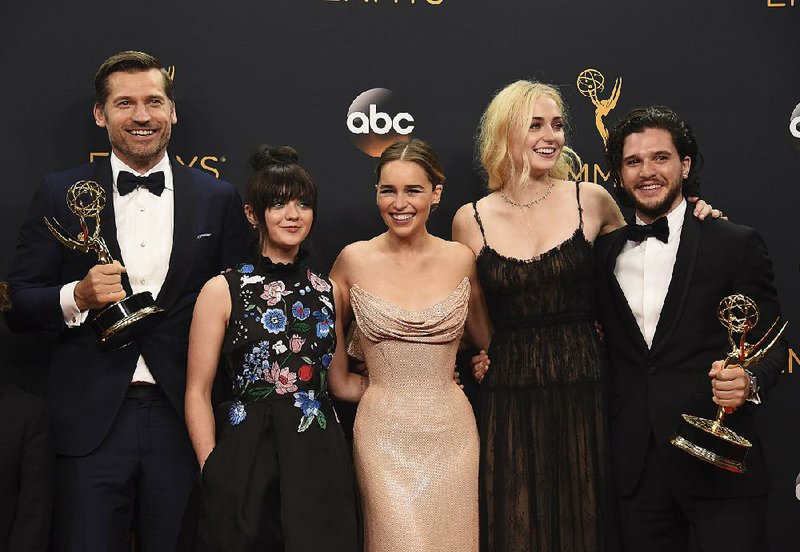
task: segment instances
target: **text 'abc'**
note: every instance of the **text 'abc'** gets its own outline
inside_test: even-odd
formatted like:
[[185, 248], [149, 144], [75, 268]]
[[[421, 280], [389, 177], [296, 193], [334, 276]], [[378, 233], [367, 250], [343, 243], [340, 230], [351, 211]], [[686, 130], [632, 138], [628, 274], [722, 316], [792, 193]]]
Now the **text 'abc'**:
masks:
[[384, 112], [378, 112], [375, 104], [369, 104], [369, 115], [362, 112], [354, 112], [348, 115], [347, 120], [347, 126], [350, 131], [355, 134], [369, 134], [370, 131], [376, 134], [383, 135], [393, 131], [401, 135], [409, 135], [414, 129], [414, 119], [409, 113], [403, 112], [398, 113], [393, 117]]

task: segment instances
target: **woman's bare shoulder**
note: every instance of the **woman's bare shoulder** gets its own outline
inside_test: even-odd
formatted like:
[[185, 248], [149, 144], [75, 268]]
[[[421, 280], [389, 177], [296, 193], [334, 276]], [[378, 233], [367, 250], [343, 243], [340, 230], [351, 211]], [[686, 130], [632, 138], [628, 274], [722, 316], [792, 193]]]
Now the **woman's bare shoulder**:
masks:
[[344, 247], [340, 252], [335, 261], [330, 274], [331, 278], [339, 280], [341, 284], [348, 285], [352, 278], [353, 273], [359, 272], [359, 267], [370, 263], [376, 250], [377, 237], [370, 240], [365, 240], [354, 242]]
[[591, 182], [584, 181], [579, 184], [580, 188], [581, 200], [584, 201], [593, 202], [597, 205], [602, 205], [604, 206], [615, 202], [611, 194], [602, 185]]
[[230, 313], [231, 307], [230, 289], [226, 278], [223, 273], [212, 278], [205, 283], [200, 292], [196, 301], [195, 308], [195, 313], [199, 312], [206, 316], [214, 317], [219, 315], [227, 319]]
[[213, 277], [206, 282], [200, 292], [208, 296], [218, 297], [221, 295], [229, 295], [229, 289], [228, 282], [224, 274], [220, 274]]
[[357, 261], [366, 255], [370, 255], [376, 250], [376, 241], [379, 237], [376, 237], [369, 240], [362, 240], [349, 244], [342, 249], [337, 259], [337, 262], [350, 262]]
[[457, 241], [448, 241], [437, 238], [441, 242], [439, 245], [440, 250], [439, 255], [445, 265], [453, 268], [457, 267], [459, 271], [463, 271], [470, 272], [472, 266], [475, 262], [475, 254], [471, 248]]

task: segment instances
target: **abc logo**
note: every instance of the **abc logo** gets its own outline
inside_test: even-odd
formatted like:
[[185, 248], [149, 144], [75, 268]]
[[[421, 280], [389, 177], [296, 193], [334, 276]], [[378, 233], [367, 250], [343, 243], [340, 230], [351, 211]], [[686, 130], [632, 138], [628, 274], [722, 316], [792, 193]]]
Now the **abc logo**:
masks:
[[371, 157], [379, 157], [385, 148], [411, 134], [415, 127], [415, 121], [407, 108], [390, 89], [382, 88], [374, 88], [364, 92], [357, 96], [350, 106], [346, 121], [347, 127], [355, 146]]
[[793, 137], [793, 141], [796, 148], [800, 150], [800, 104], [798, 104], [792, 113], [790, 122], [789, 127], [790, 132]]

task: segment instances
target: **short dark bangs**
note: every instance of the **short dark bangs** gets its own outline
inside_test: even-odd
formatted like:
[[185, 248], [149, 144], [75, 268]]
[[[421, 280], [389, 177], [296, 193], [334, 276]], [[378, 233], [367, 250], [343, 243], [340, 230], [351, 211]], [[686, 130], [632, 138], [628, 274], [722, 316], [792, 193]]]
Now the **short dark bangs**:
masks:
[[265, 210], [274, 206], [279, 203], [286, 203], [293, 200], [300, 200], [310, 205], [315, 214], [317, 209], [317, 188], [310, 176], [303, 168], [296, 165], [271, 166], [268, 175], [263, 171], [259, 171], [253, 174], [248, 184], [248, 195], [249, 201], [257, 217], [261, 219]]

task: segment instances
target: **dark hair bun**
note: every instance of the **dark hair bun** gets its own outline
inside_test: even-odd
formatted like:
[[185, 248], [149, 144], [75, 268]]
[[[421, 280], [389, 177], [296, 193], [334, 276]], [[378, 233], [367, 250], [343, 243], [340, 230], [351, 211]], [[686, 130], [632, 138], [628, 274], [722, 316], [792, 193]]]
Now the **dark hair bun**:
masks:
[[282, 146], [275, 148], [269, 145], [263, 144], [256, 148], [250, 158], [250, 163], [253, 169], [257, 171], [269, 166], [279, 165], [282, 166], [296, 164], [300, 161], [296, 150], [289, 146]]

